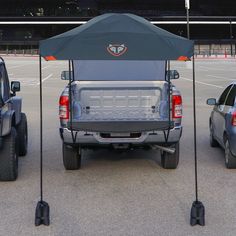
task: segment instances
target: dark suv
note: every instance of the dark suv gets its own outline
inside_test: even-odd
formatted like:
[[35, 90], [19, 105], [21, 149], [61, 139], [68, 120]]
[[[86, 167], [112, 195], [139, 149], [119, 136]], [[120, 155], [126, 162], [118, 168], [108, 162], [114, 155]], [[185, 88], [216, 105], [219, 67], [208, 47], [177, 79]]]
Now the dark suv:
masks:
[[5, 181], [12, 181], [16, 179], [18, 175], [18, 155], [22, 156], [26, 155], [27, 151], [27, 143], [28, 139], [27, 128], [27, 122], [26, 115], [21, 112], [22, 99], [14, 95], [20, 90], [20, 82], [16, 81], [11, 81], [11, 92], [7, 71], [4, 61], [0, 56], [0, 180]]

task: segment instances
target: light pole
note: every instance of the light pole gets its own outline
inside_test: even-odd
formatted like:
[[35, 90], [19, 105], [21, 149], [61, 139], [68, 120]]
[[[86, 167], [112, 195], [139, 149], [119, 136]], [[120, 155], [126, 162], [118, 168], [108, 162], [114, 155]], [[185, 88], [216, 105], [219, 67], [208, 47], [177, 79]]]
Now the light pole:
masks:
[[190, 39], [190, 35], [189, 24], [189, 14], [190, 4], [190, 0], [185, 0], [186, 15], [187, 21], [187, 38]]
[[231, 56], [233, 56], [233, 47], [232, 43], [233, 37], [232, 25], [232, 21], [230, 18], [230, 44], [231, 52]]

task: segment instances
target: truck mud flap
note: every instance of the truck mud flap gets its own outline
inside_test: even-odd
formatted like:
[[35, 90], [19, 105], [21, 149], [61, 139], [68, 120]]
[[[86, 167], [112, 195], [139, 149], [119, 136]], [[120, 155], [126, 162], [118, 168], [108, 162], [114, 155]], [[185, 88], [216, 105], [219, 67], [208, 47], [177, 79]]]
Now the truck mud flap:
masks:
[[[166, 130], [174, 128], [174, 122], [164, 121], [79, 121], [77, 122], [72, 122], [72, 129], [76, 131], [100, 132], [138, 132], [149, 131]], [[68, 127], [71, 127], [69, 121], [68, 123]]]

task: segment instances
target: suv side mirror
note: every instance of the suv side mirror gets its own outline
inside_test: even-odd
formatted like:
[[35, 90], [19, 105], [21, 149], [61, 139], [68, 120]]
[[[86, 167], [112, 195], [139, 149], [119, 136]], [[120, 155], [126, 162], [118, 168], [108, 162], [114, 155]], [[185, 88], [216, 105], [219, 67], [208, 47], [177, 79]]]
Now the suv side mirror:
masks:
[[170, 76], [171, 81], [173, 79], [179, 79], [179, 72], [176, 70], [168, 70], [166, 74], [166, 76], [167, 80]]
[[18, 81], [12, 81], [11, 84], [11, 90], [13, 93], [14, 96], [15, 94], [15, 93], [20, 91], [20, 82]]
[[217, 103], [215, 98], [211, 98], [207, 99], [206, 103], [208, 104], [206, 105], [216, 105]]
[[[69, 75], [69, 71], [62, 71], [61, 74], [61, 80], [69, 80], [70, 79]], [[71, 80], [73, 80], [73, 74], [71, 70]]]

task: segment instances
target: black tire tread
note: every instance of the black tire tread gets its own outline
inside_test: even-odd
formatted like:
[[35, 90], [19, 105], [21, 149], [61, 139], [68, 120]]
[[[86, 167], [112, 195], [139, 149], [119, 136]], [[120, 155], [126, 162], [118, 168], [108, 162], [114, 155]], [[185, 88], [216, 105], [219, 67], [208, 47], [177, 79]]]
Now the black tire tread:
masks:
[[177, 148], [176, 149], [175, 153], [173, 154], [163, 151], [161, 155], [161, 164], [164, 169], [176, 169], [178, 165], [179, 161], [179, 142], [171, 146], [173, 147]]
[[76, 148], [73, 147], [64, 143], [62, 144], [63, 162], [64, 166], [66, 170], [76, 170], [81, 168], [81, 155]]
[[[26, 113], [21, 113], [21, 120], [18, 126], [17, 125], [17, 130], [19, 146], [19, 156], [25, 156], [27, 154], [28, 138], [28, 133], [27, 122], [27, 118], [25, 114]], [[25, 136], [26, 134], [26, 138], [25, 140]]]
[[3, 181], [15, 181], [18, 175], [18, 153], [17, 134], [16, 129], [12, 126], [10, 134], [5, 137], [3, 137], [3, 145], [1, 150], [0, 151], [0, 180]]

